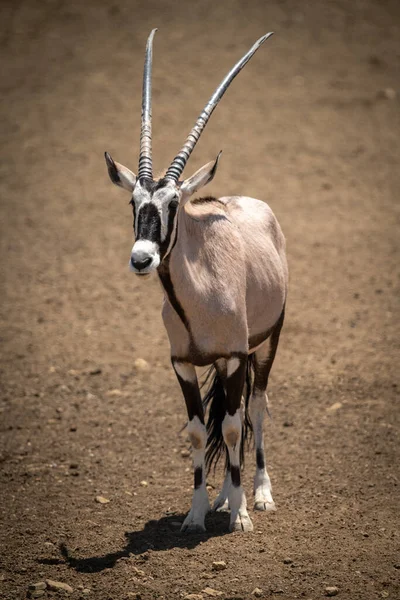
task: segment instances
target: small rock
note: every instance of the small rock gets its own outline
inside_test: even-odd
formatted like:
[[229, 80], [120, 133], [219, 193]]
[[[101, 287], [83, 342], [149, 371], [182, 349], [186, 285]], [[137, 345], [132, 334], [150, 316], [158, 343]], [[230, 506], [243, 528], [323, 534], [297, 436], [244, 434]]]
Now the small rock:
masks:
[[100, 368], [95, 368], [89, 371], [90, 376], [91, 375], [98, 375], [102, 373], [102, 369]]
[[46, 583], [45, 581], [41, 581], [39, 582], [30, 584], [28, 588], [30, 591], [45, 590], [46, 588]]
[[338, 587], [334, 586], [329, 586], [325, 587], [325, 595], [329, 597], [331, 597], [336, 596], [339, 592], [339, 591]]
[[390, 597], [389, 596], [389, 593], [386, 591], [382, 591], [381, 593], [381, 597], [386, 598]]
[[326, 409], [329, 412], [334, 412], [342, 408], [343, 404], [340, 402], [336, 402]]
[[29, 598], [38, 598], [42, 597], [46, 594], [45, 590], [37, 590], [33, 591], [29, 591], [28, 594]]
[[67, 592], [68, 593], [73, 593], [73, 588], [67, 584], [62, 582], [46, 579], [46, 583], [49, 590], [53, 591], [57, 591], [62, 590]]
[[140, 484], [142, 487], [146, 487], [148, 486], [148, 482], [144, 480], [143, 479], [140, 483]]
[[181, 457], [185, 458], [190, 457], [190, 451], [186, 449], [182, 449], [180, 455], [181, 453]]
[[256, 587], [252, 592], [252, 596], [253, 595], [258, 598], [262, 597], [263, 593], [262, 589]]
[[102, 496], [96, 496], [95, 501], [98, 503], [102, 504], [106, 504], [110, 502], [110, 500]]
[[82, 590], [82, 594], [86, 595], [90, 594], [91, 591], [90, 588], [85, 588]]
[[148, 371], [150, 368], [150, 366], [148, 362], [142, 358], [137, 358], [134, 362], [134, 366], [137, 370], [144, 371]]
[[214, 561], [212, 565], [212, 569], [215, 571], [221, 571], [226, 569], [227, 567], [226, 562], [224, 561]]
[[209, 596], [215, 597], [222, 596], [223, 594], [223, 592], [219, 591], [209, 587], [207, 587], [201, 591]]
[[185, 596], [184, 595], [184, 600], [203, 600], [203, 595], [201, 594], [191, 593]]
[[291, 421], [284, 421], [283, 424], [284, 427], [291, 427], [295, 424]]
[[293, 562], [294, 561], [290, 558], [285, 558], [283, 561], [284, 564], [292, 564]]
[[384, 88], [386, 89], [379, 90], [377, 93], [377, 97], [383, 99], [392, 100], [396, 99], [397, 94], [395, 90], [392, 88]]
[[123, 392], [119, 389], [114, 389], [110, 390], [105, 394], [109, 397], [119, 397], [123, 395]]

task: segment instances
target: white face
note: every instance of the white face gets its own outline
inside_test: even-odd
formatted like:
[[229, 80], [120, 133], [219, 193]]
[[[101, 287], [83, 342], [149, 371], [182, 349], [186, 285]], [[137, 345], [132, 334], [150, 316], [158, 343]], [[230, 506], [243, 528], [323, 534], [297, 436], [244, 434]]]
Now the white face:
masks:
[[133, 207], [135, 242], [132, 249], [129, 265], [131, 271], [139, 275], [145, 275], [155, 270], [170, 251], [175, 240], [176, 226], [180, 193], [175, 183], [169, 180], [161, 180], [157, 182], [143, 180], [137, 180], [133, 193], [131, 203]]

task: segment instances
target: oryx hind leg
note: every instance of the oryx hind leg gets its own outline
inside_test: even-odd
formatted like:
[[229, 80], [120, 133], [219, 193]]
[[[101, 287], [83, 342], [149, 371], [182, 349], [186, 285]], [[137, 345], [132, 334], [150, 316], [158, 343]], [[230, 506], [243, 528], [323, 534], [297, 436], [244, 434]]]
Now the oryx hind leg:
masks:
[[256, 455], [256, 471], [254, 479], [255, 510], [266, 511], [272, 511], [276, 510], [272, 495], [272, 490], [270, 478], [267, 471], [265, 457], [263, 427], [268, 403], [267, 388], [269, 376], [274, 360], [284, 319], [284, 310], [281, 315], [269, 339], [254, 352], [254, 382], [249, 404], [249, 414], [252, 425], [254, 435]]
[[230, 474], [231, 484], [228, 491], [228, 499], [230, 510], [230, 531], [253, 531], [253, 526], [251, 520], [247, 512], [247, 506], [245, 494], [241, 482], [241, 474], [240, 455], [242, 431], [242, 417], [241, 402], [246, 372], [247, 362], [247, 356], [236, 356], [227, 360], [226, 397], [226, 413], [222, 423], [222, 433], [228, 452], [230, 468]]

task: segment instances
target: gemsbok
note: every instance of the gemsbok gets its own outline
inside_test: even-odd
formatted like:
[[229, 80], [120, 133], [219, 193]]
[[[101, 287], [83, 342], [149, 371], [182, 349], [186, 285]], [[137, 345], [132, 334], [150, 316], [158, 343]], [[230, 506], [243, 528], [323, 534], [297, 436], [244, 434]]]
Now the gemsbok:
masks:
[[[132, 249], [129, 264], [130, 270], [140, 276], [156, 271], [164, 291], [162, 315], [171, 346], [171, 360], [185, 400], [188, 416], [187, 429], [192, 448], [194, 471], [194, 493], [191, 508], [182, 525], [182, 531], [205, 531], [205, 517], [210, 508], [206, 485], [206, 468], [210, 469], [222, 452], [226, 453], [226, 471], [222, 489], [214, 504], [214, 509], [230, 509], [230, 531], [251, 531], [253, 526], [247, 511], [246, 497], [241, 484], [241, 472], [243, 444], [248, 433], [253, 431], [256, 451], [256, 469], [254, 481], [255, 509], [265, 511], [275, 510], [264, 454], [263, 427], [268, 400], [266, 390], [284, 319], [288, 277], [284, 236], [273, 212], [265, 202], [245, 196], [209, 197], [191, 197], [212, 180], [216, 172], [220, 154], [187, 179], [181, 181], [180, 176], [213, 111], [232, 81], [257, 50], [273, 33], [262, 36], [225, 77], [202, 111], [181, 150], [176, 156], [162, 178], [153, 180], [152, 153], [151, 72], [154, 29], [147, 40], [144, 69], [139, 167], [136, 175], [104, 153], [111, 181], [131, 193], [135, 242]], [[207, 365], [213, 369], [213, 380], [207, 395], [202, 399], [195, 367]], [[246, 399], [241, 401], [246, 387]]]

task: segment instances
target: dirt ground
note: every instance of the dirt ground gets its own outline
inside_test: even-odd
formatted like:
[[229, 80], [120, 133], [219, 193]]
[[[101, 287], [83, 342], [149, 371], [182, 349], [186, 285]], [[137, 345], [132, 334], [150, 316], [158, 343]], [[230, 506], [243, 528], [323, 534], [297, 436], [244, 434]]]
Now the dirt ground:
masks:
[[[1, 280], [0, 597], [9, 600], [26, 598], [29, 584], [48, 578], [68, 583], [74, 590], [70, 597], [103, 600], [182, 598], [191, 593], [211, 598], [209, 587], [223, 600], [250, 600], [256, 587], [264, 598], [316, 600], [325, 596], [327, 586], [337, 586], [339, 599], [399, 599], [399, 363], [400, 9], [396, 1], [338, 0], [329, 2], [251, 1], [216, 2], [130, 1], [1, 1], [1, 244]], [[186, 434], [179, 432], [186, 418], [183, 400], [169, 362], [168, 340], [161, 321], [162, 292], [156, 277], [142, 282], [127, 270], [132, 240], [132, 218], [127, 196], [109, 183], [102, 152], [137, 170], [143, 53], [148, 31], [159, 26], [154, 49], [154, 168], [167, 167], [212, 91], [235, 61], [267, 30], [276, 32], [235, 81], [209, 123], [185, 173], [189, 174], [224, 150], [217, 177], [206, 192], [218, 195], [242, 193], [267, 200], [277, 215], [287, 238], [291, 282], [287, 316], [270, 384], [271, 416], [266, 433], [267, 456], [278, 510], [273, 514], [252, 513], [254, 534], [227, 534], [227, 515], [209, 515], [207, 535], [183, 536], [178, 530], [192, 499], [192, 473]], [[254, 458], [248, 454], [244, 479], [250, 506]], [[216, 497], [223, 473], [219, 468], [209, 480], [211, 500]], [[225, 560], [227, 569], [214, 572], [212, 563]], [[149, 371], [134, 365], [138, 358], [148, 361]], [[106, 505], [94, 501], [100, 495], [110, 500]], [[58, 596], [49, 589], [42, 598]]]

